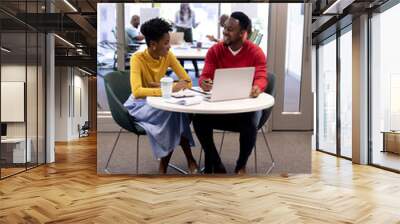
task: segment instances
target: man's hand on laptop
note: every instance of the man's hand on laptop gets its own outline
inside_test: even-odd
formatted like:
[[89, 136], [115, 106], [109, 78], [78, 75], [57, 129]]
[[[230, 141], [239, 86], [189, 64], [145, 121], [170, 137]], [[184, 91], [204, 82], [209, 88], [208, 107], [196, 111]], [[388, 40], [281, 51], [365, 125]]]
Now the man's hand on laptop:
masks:
[[258, 96], [261, 92], [261, 91], [257, 85], [253, 86], [251, 91], [250, 96], [254, 98], [258, 97]]
[[207, 92], [211, 90], [213, 85], [213, 81], [210, 79], [204, 79], [201, 84], [201, 88], [205, 91]]

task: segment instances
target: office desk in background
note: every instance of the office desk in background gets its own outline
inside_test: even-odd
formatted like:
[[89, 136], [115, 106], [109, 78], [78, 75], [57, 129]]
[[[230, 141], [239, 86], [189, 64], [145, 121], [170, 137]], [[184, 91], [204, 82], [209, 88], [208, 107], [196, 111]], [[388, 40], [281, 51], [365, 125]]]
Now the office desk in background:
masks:
[[187, 47], [177, 46], [173, 46], [172, 45], [171, 50], [177, 58], [177, 59], [194, 60], [204, 60], [208, 51], [208, 49], [204, 48], [197, 48]]
[[[204, 60], [206, 56], [208, 49], [207, 47], [198, 48], [194, 48], [190, 45], [189, 45], [183, 44], [185, 45], [172, 45], [170, 51], [174, 52], [172, 53], [178, 58], [176, 59], [187, 60]], [[138, 51], [144, 51], [147, 47], [146, 45], [141, 45]]]
[[26, 152], [25, 149], [25, 138], [7, 138], [5, 139], [1, 139], [1, 154], [2, 158], [1, 159], [6, 161], [6, 163], [14, 163], [16, 164], [21, 163], [25, 163], [26, 157], [27, 159], [26, 163], [27, 162], [31, 162], [31, 148], [32, 142], [30, 138], [27, 138], [27, 143]]

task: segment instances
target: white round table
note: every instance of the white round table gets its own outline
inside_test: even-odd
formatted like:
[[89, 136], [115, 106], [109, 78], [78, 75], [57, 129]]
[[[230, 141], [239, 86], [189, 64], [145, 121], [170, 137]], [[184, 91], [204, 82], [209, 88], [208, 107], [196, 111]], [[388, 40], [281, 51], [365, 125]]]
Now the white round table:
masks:
[[214, 102], [203, 101], [199, 104], [191, 105], [182, 105], [165, 102], [165, 100], [161, 97], [147, 97], [147, 103], [151, 106], [155, 108], [167, 111], [176, 112], [190, 113], [197, 114], [228, 114], [249, 112], [263, 110], [272, 107], [274, 104], [274, 98], [270, 95], [265, 93], [261, 93], [257, 98], [250, 98], [244, 99]]
[[[195, 114], [229, 114], [249, 112], [257, 111], [269, 108], [274, 105], [274, 98], [270, 95], [265, 93], [261, 93], [257, 98], [251, 98], [235, 100], [224, 101], [214, 102], [203, 101], [202, 100], [200, 104], [188, 105], [189, 106], [176, 104], [166, 102], [162, 97], [147, 97], [147, 103], [151, 106], [157, 109], [174, 112], [190, 113]], [[179, 171], [184, 172], [181, 168], [175, 166], [171, 166]], [[267, 173], [273, 168], [274, 164], [269, 168]]]

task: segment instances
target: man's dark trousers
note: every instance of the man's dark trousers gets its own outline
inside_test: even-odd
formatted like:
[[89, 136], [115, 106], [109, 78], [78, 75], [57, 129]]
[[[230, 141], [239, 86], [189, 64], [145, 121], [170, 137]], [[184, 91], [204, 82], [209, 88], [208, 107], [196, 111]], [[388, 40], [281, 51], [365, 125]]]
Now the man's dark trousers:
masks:
[[193, 123], [196, 134], [205, 153], [205, 173], [212, 173], [215, 168], [221, 165], [221, 160], [217, 151], [213, 138], [213, 130], [215, 129], [239, 132], [240, 134], [240, 150], [239, 157], [236, 164], [235, 172], [241, 169], [245, 166], [255, 144], [257, 135], [257, 129], [259, 118], [257, 112], [250, 112], [248, 113], [231, 114], [221, 115], [208, 115], [196, 114], [193, 118]]

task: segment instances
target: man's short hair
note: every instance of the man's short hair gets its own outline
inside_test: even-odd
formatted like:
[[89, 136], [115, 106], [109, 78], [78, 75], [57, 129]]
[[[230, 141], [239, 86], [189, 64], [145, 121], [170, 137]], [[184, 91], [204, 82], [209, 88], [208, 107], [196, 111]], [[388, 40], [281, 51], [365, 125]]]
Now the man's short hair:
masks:
[[229, 16], [231, 17], [238, 20], [241, 28], [241, 30], [245, 30], [250, 33], [252, 28], [252, 23], [249, 17], [245, 14], [243, 12], [237, 11], [238, 12], [234, 12]]

